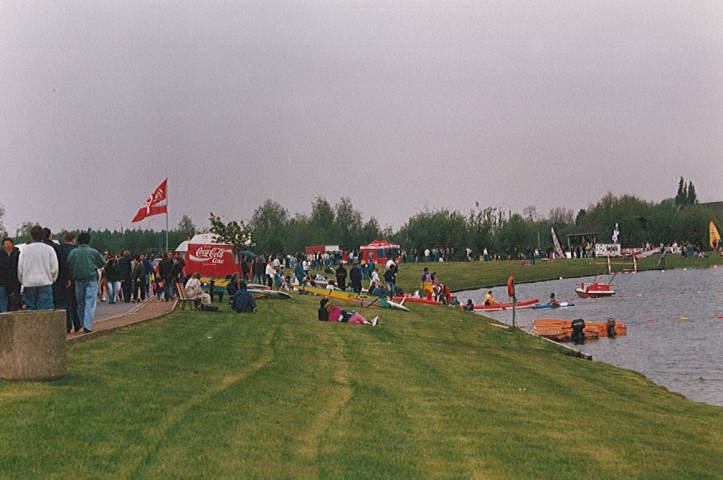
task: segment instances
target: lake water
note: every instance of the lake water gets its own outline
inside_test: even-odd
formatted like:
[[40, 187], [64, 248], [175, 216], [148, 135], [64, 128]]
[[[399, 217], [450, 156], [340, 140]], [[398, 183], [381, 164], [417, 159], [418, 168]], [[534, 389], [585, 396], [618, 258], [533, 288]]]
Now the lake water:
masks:
[[[695, 401], [723, 406], [723, 280], [723, 267], [704, 269], [681, 269], [619, 274], [611, 281], [616, 295], [610, 298], [586, 299], [577, 297], [574, 290], [582, 281], [589, 282], [594, 278], [565, 279], [517, 285], [517, 297], [520, 301], [537, 297], [545, 304], [553, 291], [560, 301], [572, 301], [575, 307], [553, 309], [521, 309], [517, 311], [516, 323], [529, 331], [535, 318], [583, 319], [602, 323], [611, 317], [624, 322], [628, 328], [626, 335], [611, 339], [607, 338], [587, 342], [583, 345], [567, 344], [592, 355], [593, 359], [642, 373], [650, 380]], [[470, 297], [475, 304], [481, 303], [488, 288], [455, 293], [463, 304]], [[508, 310], [499, 312], [484, 312], [486, 316], [508, 324], [512, 324], [512, 311]], [[499, 301], [507, 302], [506, 287], [493, 289], [494, 297]], [[609, 282], [611, 277], [606, 275], [602, 281]]]

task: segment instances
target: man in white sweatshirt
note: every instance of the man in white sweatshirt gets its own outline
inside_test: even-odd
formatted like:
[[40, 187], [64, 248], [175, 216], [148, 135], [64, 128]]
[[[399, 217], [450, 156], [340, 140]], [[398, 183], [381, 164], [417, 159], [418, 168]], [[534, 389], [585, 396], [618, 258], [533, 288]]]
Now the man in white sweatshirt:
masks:
[[48, 310], [54, 308], [52, 290], [52, 285], [57, 278], [59, 270], [58, 260], [54, 249], [43, 242], [43, 230], [38, 224], [31, 228], [30, 232], [32, 243], [25, 245], [20, 252], [18, 263], [18, 279], [24, 288], [22, 297], [27, 310]]

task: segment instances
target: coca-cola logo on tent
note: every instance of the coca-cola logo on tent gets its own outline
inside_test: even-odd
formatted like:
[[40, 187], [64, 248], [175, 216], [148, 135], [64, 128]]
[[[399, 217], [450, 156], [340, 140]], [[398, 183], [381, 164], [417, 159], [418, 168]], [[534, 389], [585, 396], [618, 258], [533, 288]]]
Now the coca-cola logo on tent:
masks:
[[233, 253], [230, 248], [215, 246], [199, 246], [194, 253], [189, 253], [189, 260], [196, 262], [206, 262], [210, 261], [211, 263], [218, 264], [224, 263], [224, 255]]

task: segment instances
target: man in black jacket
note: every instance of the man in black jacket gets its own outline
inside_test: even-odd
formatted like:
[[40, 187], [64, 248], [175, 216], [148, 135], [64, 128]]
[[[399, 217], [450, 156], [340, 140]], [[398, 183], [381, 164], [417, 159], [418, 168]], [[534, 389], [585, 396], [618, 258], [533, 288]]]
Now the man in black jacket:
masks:
[[[69, 299], [67, 305], [69, 307], [66, 311], [66, 328], [69, 333], [72, 327], [76, 333], [82, 329], [82, 325], [78, 313], [78, 309], [77, 298], [75, 294], [75, 283], [69, 275], [69, 279], [68, 286], [65, 293], [68, 299]], [[71, 232], [66, 232], [63, 237], [64, 243], [61, 245], [65, 252], [67, 257], [76, 247], [76, 242], [75, 235]]]
[[172, 297], [174, 289], [173, 288], [173, 252], [169, 251], [164, 259], [159, 262], [158, 267], [158, 276], [164, 281], [164, 291], [165, 301], [170, 301]]
[[339, 265], [335, 272], [337, 283], [338, 288], [342, 290], [346, 290], [346, 285], [347, 271], [344, 266], [344, 261], [342, 260]]
[[54, 249], [58, 262], [59, 269], [57, 278], [52, 286], [53, 300], [55, 309], [64, 309], [67, 311], [70, 307], [69, 302], [69, 298], [66, 294], [70, 282], [69, 267], [67, 261], [67, 252], [59, 244], [52, 241], [52, 234], [50, 229], [46, 227], [43, 230], [43, 242]]
[[393, 298], [395, 294], [396, 290], [396, 264], [392, 262], [387, 265], [387, 269], [384, 275], [384, 278], [387, 286], [389, 298]]
[[130, 303], [131, 299], [132, 285], [132, 270], [131, 255], [129, 251], [124, 251], [122, 257], [117, 262], [118, 269], [121, 276], [121, 287], [123, 298], [125, 303]]
[[2, 261], [6, 262], [7, 268], [0, 267], [0, 279], [4, 279], [5, 291], [5, 295], [7, 298], [7, 311], [15, 311], [20, 309], [22, 304], [20, 292], [21, 286], [18, 277], [18, 271], [19, 249], [15, 247], [12, 239], [8, 237], [3, 240], [3, 249], [0, 253], [0, 257], [2, 257]]
[[350, 272], [350, 279], [352, 286], [353, 291], [357, 293], [361, 293], [362, 287], [362, 274], [361, 270], [359, 266], [359, 260], [354, 260], [352, 268]]

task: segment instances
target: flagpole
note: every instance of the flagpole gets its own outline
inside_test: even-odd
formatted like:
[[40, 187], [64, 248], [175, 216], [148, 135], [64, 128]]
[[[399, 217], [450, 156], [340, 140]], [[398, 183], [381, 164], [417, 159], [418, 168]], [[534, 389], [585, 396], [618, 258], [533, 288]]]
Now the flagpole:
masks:
[[[165, 251], [166, 255], [169, 250], [168, 239], [168, 192], [167, 183], [166, 185], [166, 214], [165, 212], [166, 220], [166, 236], [165, 234], [166, 242], [166, 246]], [[167, 178], [166, 176], [166, 180], [167, 182]]]

